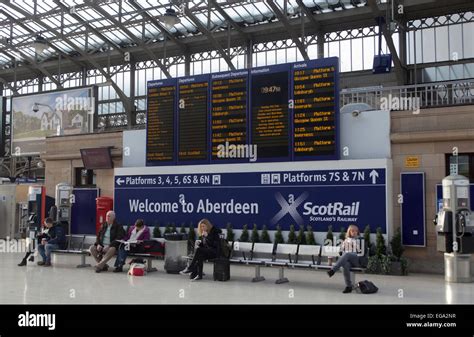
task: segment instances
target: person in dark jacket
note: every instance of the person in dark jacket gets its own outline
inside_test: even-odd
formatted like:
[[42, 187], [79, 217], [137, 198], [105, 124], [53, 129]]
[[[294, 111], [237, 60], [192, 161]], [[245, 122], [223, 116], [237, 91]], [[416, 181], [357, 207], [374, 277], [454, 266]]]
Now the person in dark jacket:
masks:
[[116, 253], [120, 244], [117, 240], [123, 239], [125, 235], [125, 231], [122, 226], [117, 223], [115, 212], [109, 211], [106, 215], [106, 222], [101, 227], [98, 233], [95, 244], [90, 247], [90, 252], [98, 264], [95, 266], [95, 272], [99, 273], [108, 269], [107, 263]]
[[[21, 262], [17, 265], [20, 266], [26, 266], [28, 258], [30, 258], [29, 261], [34, 262], [34, 258], [35, 246], [34, 242], [30, 242], [28, 246], [28, 250], [25, 255]], [[36, 234], [35, 239], [37, 244], [36, 247], [40, 246], [43, 238], [48, 238], [48, 233], [49, 229], [46, 224], [46, 220], [50, 221], [47, 217], [44, 222], [40, 232]]]
[[45, 266], [51, 266], [51, 251], [59, 249], [65, 249], [66, 244], [66, 240], [65, 231], [61, 224], [54, 224], [51, 218], [45, 219], [45, 224], [48, 229], [48, 236], [41, 239], [41, 243], [38, 247], [38, 253], [42, 256], [43, 260], [38, 262], [38, 265]]
[[122, 243], [121, 243], [118, 251], [118, 255], [114, 265], [115, 267], [114, 272], [123, 272], [123, 265], [125, 264], [128, 253], [143, 253], [144, 250], [143, 245], [144, 240], [150, 240], [150, 232], [149, 228], [145, 225], [143, 219], [138, 219], [135, 223], [135, 225], [130, 228]]
[[198, 234], [199, 238], [195, 244], [196, 248], [194, 256], [190, 264], [191, 265], [179, 273], [184, 274], [190, 274], [190, 279], [194, 281], [201, 280], [203, 273], [203, 264], [205, 260], [217, 258], [220, 245], [220, 236], [221, 230], [215, 227], [206, 219], [202, 219], [198, 225]]

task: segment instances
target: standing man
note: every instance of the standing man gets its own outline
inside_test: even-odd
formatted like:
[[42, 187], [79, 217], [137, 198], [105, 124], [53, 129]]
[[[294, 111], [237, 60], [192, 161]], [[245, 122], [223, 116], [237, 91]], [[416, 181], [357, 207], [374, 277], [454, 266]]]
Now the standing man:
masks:
[[38, 265], [46, 266], [51, 266], [51, 251], [59, 249], [65, 249], [66, 243], [66, 239], [65, 232], [61, 224], [57, 223], [53, 225], [53, 220], [50, 218], [46, 218], [45, 221], [46, 228], [48, 229], [48, 237], [43, 237], [39, 246], [38, 247], [38, 253], [42, 256], [43, 260], [38, 262]]
[[98, 264], [95, 268], [95, 272], [99, 273], [108, 269], [107, 262], [116, 254], [119, 243], [115, 240], [119, 240], [123, 239], [126, 233], [122, 226], [116, 222], [116, 216], [114, 211], [108, 211], [106, 215], [106, 222], [101, 227], [98, 233], [96, 241], [90, 248], [90, 252]]

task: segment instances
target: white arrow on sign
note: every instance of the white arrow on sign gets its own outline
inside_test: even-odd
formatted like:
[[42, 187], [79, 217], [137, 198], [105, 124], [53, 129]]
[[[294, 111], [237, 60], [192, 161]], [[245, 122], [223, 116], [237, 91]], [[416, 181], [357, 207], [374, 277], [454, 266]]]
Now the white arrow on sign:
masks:
[[378, 171], [372, 170], [369, 175], [372, 179], [372, 184], [376, 184], [376, 180], [379, 176], [380, 175], [376, 172]]
[[125, 182], [122, 178], [118, 178], [116, 181], [117, 185], [121, 186], [121, 184]]

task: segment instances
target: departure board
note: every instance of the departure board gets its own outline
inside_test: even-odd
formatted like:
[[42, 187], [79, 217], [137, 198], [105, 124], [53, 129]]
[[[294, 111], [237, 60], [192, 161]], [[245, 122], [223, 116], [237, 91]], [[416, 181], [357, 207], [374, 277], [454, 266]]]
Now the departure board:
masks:
[[236, 160], [241, 159], [235, 151], [228, 151], [233, 148], [247, 144], [247, 91], [248, 71], [243, 71], [239, 72], [233, 72], [211, 75], [211, 134], [212, 160]]
[[294, 65], [293, 70], [293, 98], [294, 102], [293, 129], [294, 144], [293, 151], [295, 157], [311, 157], [315, 159], [319, 156], [333, 156], [337, 155], [336, 119], [336, 87], [335, 83], [336, 71], [336, 65], [314, 66], [318, 64], [313, 61]]
[[147, 142], [146, 165], [194, 164], [312, 160], [339, 160], [339, 58], [328, 58], [217, 73], [148, 82]]
[[148, 82], [147, 121], [147, 147], [146, 158], [147, 162], [170, 162], [174, 161], [174, 122], [175, 110], [176, 80], [165, 80], [167, 81]]
[[289, 85], [289, 67], [285, 66], [275, 66], [259, 69], [251, 70], [251, 120], [252, 124], [251, 129], [252, 134], [251, 143], [257, 146], [258, 158], [278, 158], [281, 160], [289, 157], [289, 129], [288, 131], [289, 95], [288, 91]]
[[181, 79], [178, 80], [178, 108], [179, 112], [178, 123], [178, 161], [204, 161], [208, 159], [208, 90], [209, 76], [199, 76]]

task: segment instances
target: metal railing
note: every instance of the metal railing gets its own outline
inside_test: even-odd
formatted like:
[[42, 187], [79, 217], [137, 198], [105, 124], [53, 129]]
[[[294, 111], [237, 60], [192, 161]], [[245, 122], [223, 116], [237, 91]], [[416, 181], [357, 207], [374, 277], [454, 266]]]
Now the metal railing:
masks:
[[345, 89], [340, 92], [341, 106], [352, 103], [365, 103], [376, 109], [401, 110], [411, 110], [411, 107], [418, 108], [425, 108], [474, 104], [474, 79], [468, 80], [430, 83], [426, 84], [398, 86], [394, 87], [378, 87]]

